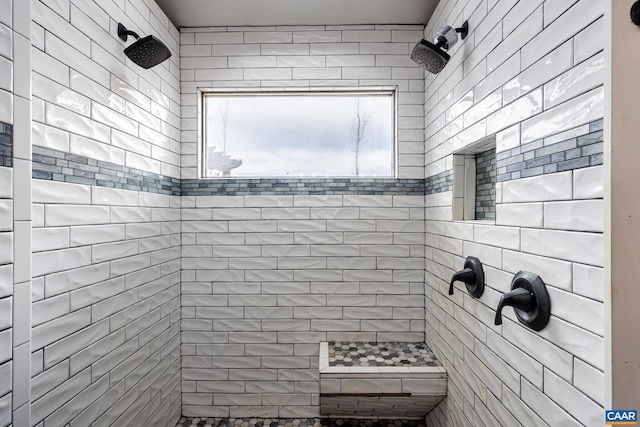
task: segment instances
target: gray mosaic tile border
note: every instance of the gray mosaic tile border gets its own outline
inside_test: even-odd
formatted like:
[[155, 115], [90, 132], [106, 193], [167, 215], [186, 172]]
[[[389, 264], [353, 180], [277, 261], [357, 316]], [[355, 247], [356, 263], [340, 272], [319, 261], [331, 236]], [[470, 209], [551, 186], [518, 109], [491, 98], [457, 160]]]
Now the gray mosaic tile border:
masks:
[[424, 195], [425, 187], [425, 180], [421, 179], [364, 178], [326, 178], [318, 179], [314, 178], [290, 179], [267, 178], [263, 179], [214, 179], [182, 180], [182, 196], [231, 196], [254, 195], [387, 195]]
[[130, 190], [181, 196], [229, 196], [254, 195], [425, 195], [425, 179], [358, 178], [290, 179], [216, 179], [182, 180], [115, 164], [38, 146], [33, 146], [33, 178]]
[[476, 201], [475, 216], [476, 220], [495, 220], [496, 216], [496, 210], [495, 206], [496, 196], [496, 183], [497, 179], [496, 166], [496, 150], [495, 148], [476, 155]]
[[94, 159], [37, 146], [33, 146], [32, 165], [32, 178], [98, 186], [178, 196], [181, 194], [180, 179], [165, 176]]
[[13, 167], [13, 125], [0, 122], [0, 166], [5, 167]]
[[425, 179], [425, 195], [440, 193], [450, 191], [452, 191], [453, 185], [453, 171], [449, 170], [441, 173], [430, 177]]
[[603, 165], [603, 119], [539, 140], [497, 154], [497, 181], [501, 182], [528, 177], [577, 169], [599, 165]]

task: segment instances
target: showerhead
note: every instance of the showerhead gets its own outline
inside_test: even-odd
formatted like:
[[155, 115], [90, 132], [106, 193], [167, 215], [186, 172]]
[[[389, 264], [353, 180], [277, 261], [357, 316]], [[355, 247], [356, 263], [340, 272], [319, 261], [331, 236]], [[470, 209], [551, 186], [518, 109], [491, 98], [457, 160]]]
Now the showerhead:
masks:
[[446, 65], [450, 59], [450, 55], [446, 51], [458, 41], [457, 33], [461, 33], [461, 37], [464, 41], [468, 33], [468, 22], [465, 22], [462, 27], [454, 29], [445, 25], [438, 30], [435, 35], [435, 44], [423, 39], [415, 46], [411, 54], [410, 58], [415, 62], [426, 70], [434, 74], [438, 74]]
[[164, 43], [153, 35], [149, 35], [141, 39], [136, 32], [127, 30], [122, 24], [118, 24], [118, 35], [123, 41], [127, 41], [128, 34], [134, 36], [137, 40], [131, 45], [124, 49], [124, 53], [135, 63], [141, 67], [147, 69], [159, 64], [172, 56], [170, 52]]
[[415, 62], [426, 70], [434, 74], [438, 74], [443, 69], [451, 57], [437, 45], [423, 39], [413, 48], [410, 58]]

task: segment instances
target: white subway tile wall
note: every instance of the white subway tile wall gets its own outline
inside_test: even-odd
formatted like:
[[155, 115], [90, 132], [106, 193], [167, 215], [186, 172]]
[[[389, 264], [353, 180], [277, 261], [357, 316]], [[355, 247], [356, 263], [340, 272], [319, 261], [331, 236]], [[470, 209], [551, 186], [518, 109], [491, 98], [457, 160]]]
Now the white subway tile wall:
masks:
[[[44, 46], [33, 45], [33, 98], [44, 105], [45, 117], [34, 115], [34, 145], [50, 148], [147, 171], [180, 178], [180, 157], [179, 34], [153, 0], [139, 0], [106, 5], [93, 1], [81, 4], [72, 1], [58, 2], [37, 1], [33, 3], [34, 32], [44, 34]], [[141, 69], [124, 56], [123, 49], [128, 45], [118, 38], [116, 29], [118, 22], [142, 35], [153, 34], [166, 43], [173, 55], [168, 61], [150, 70]]]
[[[427, 418], [429, 425], [447, 427], [464, 425], [521, 426], [596, 425], [602, 422], [603, 406], [602, 386], [604, 365], [602, 253], [603, 247], [602, 165], [519, 179], [516, 175], [496, 186], [496, 223], [452, 222], [451, 191], [425, 197], [426, 228], [426, 340], [449, 373], [449, 396]], [[535, 141], [546, 147], [590, 132], [587, 125], [603, 117], [602, 2], [591, 0], [573, 2], [500, 0], [487, 2], [450, 0], [440, 2], [424, 33], [429, 36], [443, 23], [454, 24], [470, 20], [470, 37], [453, 48], [451, 61], [440, 75], [426, 75], [426, 178], [452, 170], [451, 152], [497, 132], [497, 151], [517, 155], [521, 146]], [[495, 327], [493, 319], [499, 296], [509, 290], [513, 274], [521, 270], [538, 273], [547, 284], [552, 301], [552, 316], [548, 328], [536, 334], [519, 323], [511, 309], [504, 310], [504, 325]], [[480, 299], [469, 298], [461, 285], [450, 298], [446, 293], [452, 273], [462, 268], [465, 256], [477, 256], [484, 262], [488, 289]]]
[[14, 200], [12, 157], [13, 144], [12, 129], [13, 118], [11, 113], [13, 105], [13, 77], [14, 67], [11, 55], [12, 17], [12, 1], [4, 1], [2, 7], [8, 7], [8, 12], [0, 20], [0, 32], [1, 44], [8, 45], [8, 49], [4, 48], [0, 54], [0, 62], [2, 69], [0, 80], [0, 136], [0, 233], [1, 246], [0, 251], [0, 306], [0, 369], [0, 376], [5, 379], [0, 386], [0, 425], [8, 425], [12, 423], [13, 372], [13, 302], [13, 290], [14, 286], [13, 279]]
[[[132, 425], [170, 426], [178, 422], [181, 413], [180, 358], [180, 197], [96, 186], [101, 179], [95, 162], [110, 162], [114, 177], [118, 165], [175, 178], [180, 178], [180, 132], [179, 33], [153, 0], [118, 1], [32, 1], [33, 106], [32, 110], [34, 157], [39, 164], [37, 177], [57, 180], [26, 179], [33, 187], [33, 286], [27, 297], [33, 300], [32, 307], [30, 352], [19, 359], [31, 362], [31, 425], [43, 426]], [[167, 44], [173, 56], [161, 65], [147, 71], [135, 65], [122, 53], [126, 44], [117, 37], [118, 22], [141, 35], [153, 34]], [[36, 154], [43, 152], [61, 156], [55, 158]], [[85, 168], [97, 172], [88, 179]], [[23, 425], [14, 416], [13, 425]], [[101, 185], [108, 185], [111, 174]]]
[[319, 342], [326, 340], [397, 341], [422, 342], [424, 333], [423, 283], [424, 279], [424, 221], [423, 196], [301, 196], [183, 197], [182, 220], [182, 331], [183, 413], [188, 416], [250, 416], [259, 412], [269, 417], [318, 417], [319, 377], [318, 368]]
[[4, 0], [1, 5], [4, 17], [0, 20], [0, 62], [3, 70], [0, 79], [0, 185], [0, 240], [0, 311], [0, 370], [3, 380], [0, 389], [0, 425], [28, 425], [30, 421], [30, 392], [29, 385], [31, 336], [30, 332], [31, 244], [31, 197], [30, 192], [31, 149], [30, 97], [31, 87], [28, 79], [20, 78], [30, 72], [31, 64], [28, 49], [30, 41], [30, 4], [11, 0]]

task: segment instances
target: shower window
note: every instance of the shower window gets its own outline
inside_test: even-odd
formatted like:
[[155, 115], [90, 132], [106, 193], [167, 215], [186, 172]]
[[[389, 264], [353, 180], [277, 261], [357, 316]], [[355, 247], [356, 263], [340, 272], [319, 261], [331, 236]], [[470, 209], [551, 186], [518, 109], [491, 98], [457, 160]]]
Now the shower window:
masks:
[[201, 176], [205, 178], [312, 177], [394, 177], [396, 168], [395, 90], [375, 90], [274, 92], [202, 93], [202, 125]]

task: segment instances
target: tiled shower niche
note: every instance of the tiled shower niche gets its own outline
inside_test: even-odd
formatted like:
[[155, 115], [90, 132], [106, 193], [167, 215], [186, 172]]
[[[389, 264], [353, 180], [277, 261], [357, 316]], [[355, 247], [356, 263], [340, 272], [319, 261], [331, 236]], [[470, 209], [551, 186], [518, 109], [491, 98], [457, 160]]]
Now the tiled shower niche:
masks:
[[496, 180], [496, 158], [495, 135], [482, 140], [463, 149], [453, 155], [453, 220], [495, 220]]

